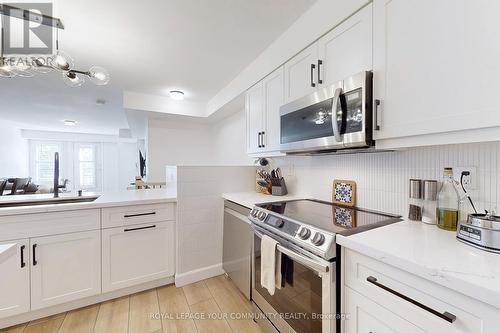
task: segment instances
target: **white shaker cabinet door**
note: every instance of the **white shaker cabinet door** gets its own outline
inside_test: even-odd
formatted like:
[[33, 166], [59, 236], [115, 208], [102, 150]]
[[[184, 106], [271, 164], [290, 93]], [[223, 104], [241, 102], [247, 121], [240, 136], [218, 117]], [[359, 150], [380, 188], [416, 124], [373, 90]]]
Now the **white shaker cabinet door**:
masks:
[[264, 92], [265, 125], [265, 129], [263, 144], [264, 142], [264, 151], [269, 152], [274, 152], [279, 151], [280, 147], [280, 108], [284, 103], [284, 70], [282, 66], [263, 80]]
[[175, 269], [174, 222], [161, 222], [130, 226], [120, 227], [102, 230], [103, 248], [102, 256], [103, 272], [103, 292], [107, 292], [147, 282], [166, 277], [173, 276]]
[[345, 333], [427, 333], [411, 323], [410, 323], [374, 302], [348, 287], [345, 287], [345, 314], [349, 317], [342, 322], [345, 327]]
[[101, 260], [100, 251], [101, 247], [100, 230], [34, 238], [30, 239], [31, 275], [31, 309], [34, 310], [63, 303], [82, 298], [99, 294], [101, 290]]
[[246, 92], [245, 109], [246, 110], [247, 150], [247, 154], [257, 153], [262, 151], [262, 143], [263, 137], [262, 133], [264, 128], [264, 110], [263, 81], [260, 81]]
[[500, 1], [445, 0], [441, 1], [425, 0], [374, 0], [373, 5], [374, 83], [374, 99], [380, 101], [378, 118], [380, 129], [374, 133], [375, 139], [389, 139], [472, 129], [500, 126], [500, 108], [498, 102], [498, 88], [500, 84], [500, 44], [496, 42], [500, 28]]
[[318, 88], [317, 79], [318, 42], [316, 42], [299, 53], [287, 62], [284, 64], [285, 74], [285, 102], [287, 103], [313, 92]]
[[14, 315], [30, 311], [30, 304], [29, 271], [30, 267], [29, 256], [29, 239], [22, 239], [13, 241], [3, 242], [1, 244], [16, 244], [16, 253], [8, 258], [0, 264], [0, 318], [8, 317]]
[[326, 87], [343, 80], [353, 75], [363, 71], [371, 71], [373, 66], [372, 57], [372, 4], [369, 4], [344, 22], [328, 33], [319, 40], [319, 58], [322, 63], [318, 64], [319, 68], [319, 78], [322, 82], [321, 85]]

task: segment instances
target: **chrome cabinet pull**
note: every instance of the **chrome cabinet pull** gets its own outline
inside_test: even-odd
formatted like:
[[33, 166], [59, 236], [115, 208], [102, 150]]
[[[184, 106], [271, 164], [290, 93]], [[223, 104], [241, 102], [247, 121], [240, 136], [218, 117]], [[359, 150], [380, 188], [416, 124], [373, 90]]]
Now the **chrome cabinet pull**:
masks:
[[368, 276], [366, 280], [370, 283], [408, 302], [412, 304], [417, 306], [422, 309], [433, 314], [438, 317], [450, 323], [452, 323], [456, 320], [456, 316], [448, 312], [444, 312], [442, 313], [435, 310], [413, 299], [394, 290], [378, 282], [376, 278], [372, 276]]
[[379, 107], [381, 102], [379, 99], [375, 99], [375, 113], [374, 111], [375, 117], [375, 130], [380, 130], [380, 128], [378, 120]]
[[310, 78], [311, 86], [311, 87], [315, 87], [317, 85], [314, 82], [314, 71], [316, 67], [315, 64], [311, 64]]
[[262, 148], [265, 148], [265, 132], [263, 132], [265, 131], [261, 132], [262, 142]]

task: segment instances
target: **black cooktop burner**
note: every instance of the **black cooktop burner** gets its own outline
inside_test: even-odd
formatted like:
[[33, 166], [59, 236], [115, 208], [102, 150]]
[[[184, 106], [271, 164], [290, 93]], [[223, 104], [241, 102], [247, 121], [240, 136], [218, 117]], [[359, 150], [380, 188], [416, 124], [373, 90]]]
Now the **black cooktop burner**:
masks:
[[379, 223], [398, 218], [399, 216], [366, 210], [355, 207], [350, 207], [335, 205], [331, 203], [315, 200], [295, 200], [293, 201], [285, 201], [273, 203], [259, 204], [257, 206], [284, 216], [291, 219], [334, 233], [344, 233], [348, 230], [355, 228], [378, 224]]

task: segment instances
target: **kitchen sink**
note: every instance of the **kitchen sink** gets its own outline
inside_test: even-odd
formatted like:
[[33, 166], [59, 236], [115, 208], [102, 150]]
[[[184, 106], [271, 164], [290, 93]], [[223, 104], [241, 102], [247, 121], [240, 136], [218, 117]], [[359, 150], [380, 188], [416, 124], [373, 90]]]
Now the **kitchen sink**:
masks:
[[31, 206], [48, 205], [59, 204], [68, 204], [79, 203], [92, 202], [99, 198], [99, 196], [86, 196], [82, 197], [67, 197], [51, 198], [35, 199], [21, 200], [23, 199], [18, 200], [0, 201], [0, 208], [16, 207]]

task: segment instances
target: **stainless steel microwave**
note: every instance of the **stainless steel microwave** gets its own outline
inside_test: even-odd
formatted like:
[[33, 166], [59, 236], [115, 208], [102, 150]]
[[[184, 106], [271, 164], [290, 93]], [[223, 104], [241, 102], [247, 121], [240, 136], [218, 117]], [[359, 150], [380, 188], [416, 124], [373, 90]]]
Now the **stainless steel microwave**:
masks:
[[372, 72], [362, 72], [328, 87], [318, 90], [311, 94], [284, 105], [280, 109], [280, 151], [288, 153], [333, 151], [350, 148], [365, 148], [373, 146], [372, 133]]

